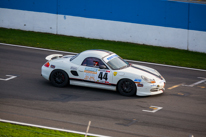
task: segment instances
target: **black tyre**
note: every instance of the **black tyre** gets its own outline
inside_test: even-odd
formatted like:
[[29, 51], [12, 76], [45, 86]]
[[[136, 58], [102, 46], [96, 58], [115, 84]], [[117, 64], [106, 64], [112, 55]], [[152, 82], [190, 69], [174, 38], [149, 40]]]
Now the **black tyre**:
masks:
[[55, 70], [51, 73], [50, 80], [54, 86], [61, 87], [63, 87], [67, 85], [69, 80], [69, 78], [66, 72], [62, 70]]
[[118, 85], [118, 91], [119, 91], [121, 95], [128, 96], [130, 96], [135, 95], [136, 91], [136, 86], [134, 82], [132, 80], [128, 79], [123, 79], [118, 83], [117, 87]]

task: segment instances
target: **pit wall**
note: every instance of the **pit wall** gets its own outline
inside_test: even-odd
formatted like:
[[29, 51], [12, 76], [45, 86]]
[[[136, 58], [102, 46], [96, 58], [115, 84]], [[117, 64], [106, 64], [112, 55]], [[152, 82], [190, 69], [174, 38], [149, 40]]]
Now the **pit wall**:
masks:
[[110, 40], [128, 42], [159, 46], [176, 48], [181, 49], [206, 53], [206, 4], [186, 3], [174, 1], [160, 0], [31, 0], [27, 1], [23, 0], [0, 0], [0, 27], [18, 29], [31, 31], [44, 32], [55, 34], [60, 34], [64, 35], [90, 38]]

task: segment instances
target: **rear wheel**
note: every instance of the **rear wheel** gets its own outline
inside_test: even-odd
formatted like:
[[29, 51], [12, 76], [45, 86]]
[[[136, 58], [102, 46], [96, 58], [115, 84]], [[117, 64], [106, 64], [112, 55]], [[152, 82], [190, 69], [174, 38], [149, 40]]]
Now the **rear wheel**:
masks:
[[118, 84], [118, 91], [119, 91], [121, 95], [127, 96], [131, 96], [135, 94], [136, 92], [136, 86], [134, 82], [132, 80], [128, 79], [122, 79]]
[[50, 79], [53, 85], [59, 87], [63, 87], [67, 85], [69, 80], [67, 73], [62, 70], [54, 70], [51, 74], [51, 75]]

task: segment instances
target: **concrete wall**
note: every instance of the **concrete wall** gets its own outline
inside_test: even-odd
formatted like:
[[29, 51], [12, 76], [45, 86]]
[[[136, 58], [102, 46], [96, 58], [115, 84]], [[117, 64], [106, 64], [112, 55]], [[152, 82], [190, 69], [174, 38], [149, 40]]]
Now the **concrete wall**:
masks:
[[206, 52], [206, 5], [191, 3], [187, 3], [162, 0], [31, 0], [27, 1], [23, 0], [0, 0], [0, 27], [18, 29], [67, 35], [109, 40], [122, 41], [144, 44], [182, 49], [201, 52]]

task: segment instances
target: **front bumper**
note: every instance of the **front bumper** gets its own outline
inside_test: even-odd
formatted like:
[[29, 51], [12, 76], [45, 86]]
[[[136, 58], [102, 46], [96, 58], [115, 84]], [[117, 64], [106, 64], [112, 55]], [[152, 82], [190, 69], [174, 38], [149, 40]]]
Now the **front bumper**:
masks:
[[165, 81], [161, 81], [163, 80], [159, 81], [154, 84], [146, 83], [147, 82], [143, 83], [143, 87], [138, 87], [137, 85], [137, 91], [136, 95], [139, 96], [145, 96], [156, 95], [161, 94], [165, 91], [164, 86], [165, 88]]

